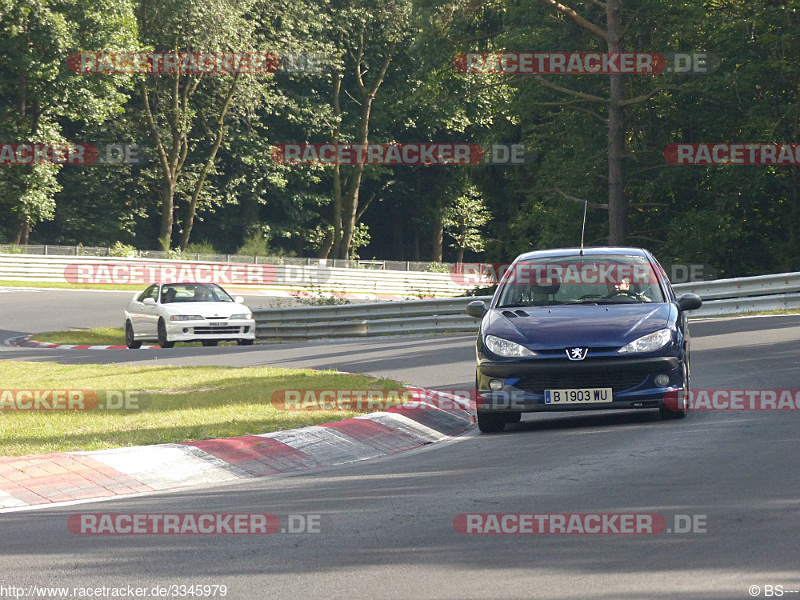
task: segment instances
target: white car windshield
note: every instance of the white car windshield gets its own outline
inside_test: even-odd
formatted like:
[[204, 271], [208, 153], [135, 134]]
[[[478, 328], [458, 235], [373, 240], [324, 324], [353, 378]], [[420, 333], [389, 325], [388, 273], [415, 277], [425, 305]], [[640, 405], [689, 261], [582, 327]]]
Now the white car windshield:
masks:
[[194, 302], [233, 302], [233, 300], [222, 288], [215, 284], [171, 284], [162, 286], [161, 295], [161, 304], [171, 303]]

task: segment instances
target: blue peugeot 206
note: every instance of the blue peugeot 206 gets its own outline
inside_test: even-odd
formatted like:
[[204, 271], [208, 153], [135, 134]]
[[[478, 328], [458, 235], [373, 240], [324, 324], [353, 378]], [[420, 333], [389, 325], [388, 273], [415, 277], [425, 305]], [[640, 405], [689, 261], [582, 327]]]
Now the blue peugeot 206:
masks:
[[598, 247], [582, 249], [560, 249], [537, 251], [520, 255], [506, 270], [488, 308], [483, 301], [472, 301], [467, 308], [468, 315], [482, 319], [477, 340], [477, 421], [481, 432], [501, 432], [507, 423], [519, 422], [524, 412], [624, 409], [658, 409], [663, 418], [682, 418], [685, 413], [684, 393], [689, 390], [690, 364], [687, 312], [701, 307], [702, 299], [693, 293], [676, 297], [664, 270], [650, 252], [640, 248]]

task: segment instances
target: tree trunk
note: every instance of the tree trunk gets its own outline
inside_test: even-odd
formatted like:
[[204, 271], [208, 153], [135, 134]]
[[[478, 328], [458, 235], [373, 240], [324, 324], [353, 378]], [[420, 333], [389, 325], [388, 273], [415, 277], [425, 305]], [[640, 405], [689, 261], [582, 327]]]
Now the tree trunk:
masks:
[[[366, 71], [361, 67], [365, 50], [365, 40], [363, 30], [360, 35], [358, 50], [353, 56], [357, 90], [362, 100], [360, 117], [358, 129], [353, 143], [367, 145], [369, 134], [369, 125], [371, 109], [375, 96], [384, 79], [396, 47], [396, 41], [392, 41], [380, 70], [369, 87], [364, 83], [363, 76]], [[358, 210], [360, 185], [365, 164], [359, 163], [354, 166], [345, 191], [341, 196], [341, 209], [338, 213], [337, 218], [341, 218], [341, 239], [338, 246], [334, 242], [334, 256], [343, 259], [349, 259], [353, 237], [359, 214]], [[338, 107], [340, 76], [334, 80], [334, 107], [336, 113]], [[339, 178], [339, 172], [337, 168], [334, 173], [335, 180]], [[334, 181], [334, 196], [336, 193], [336, 181]], [[338, 138], [338, 122], [336, 133]]]
[[437, 216], [435, 221], [433, 224], [433, 228], [431, 240], [431, 260], [434, 262], [442, 262], [443, 244], [443, 236], [444, 228], [441, 217]]
[[[627, 217], [628, 201], [625, 195], [624, 164], [625, 139], [624, 132], [624, 110], [620, 103], [624, 98], [624, 74], [610, 74], [610, 92], [608, 110], [608, 194], [609, 216], [609, 245], [624, 245], [627, 237]], [[606, 0], [608, 49], [609, 53], [619, 53], [623, 51], [621, 40], [621, 11], [620, 0]]]
[[[333, 230], [331, 239], [326, 241], [323, 245], [325, 252], [324, 258], [328, 256], [331, 252], [334, 258], [338, 257], [342, 239], [342, 191], [341, 168], [337, 162], [333, 168], [333, 207], [332, 222]], [[332, 136], [332, 144], [339, 144], [341, 117], [341, 110], [340, 99], [342, 78], [342, 74], [337, 71], [334, 76], [333, 87], [333, 94], [332, 98], [334, 115], [336, 119], [336, 124]]]
[[217, 122], [217, 130], [214, 143], [212, 147], [195, 186], [190, 202], [188, 214], [184, 226], [180, 246], [181, 250], [185, 250], [189, 242], [199, 197], [208, 174], [211, 170], [217, 153], [221, 145], [224, 134], [224, 120], [233, 98], [237, 87], [238, 80], [240, 73], [235, 73], [230, 89], [221, 109]]
[[170, 248], [172, 235], [174, 215], [173, 212], [174, 187], [170, 177], [162, 183], [161, 195], [161, 223], [159, 235], [159, 242], [163, 251], [168, 251]]
[[326, 234], [326, 236], [318, 253], [318, 258], [323, 259], [327, 259], [331, 253], [334, 243], [334, 239], [335, 235], [333, 229], [329, 229]]
[[188, 100], [199, 84], [199, 77], [193, 85], [187, 80], [181, 90], [179, 75], [175, 75], [173, 79], [171, 105], [168, 115], [171, 137], [169, 148], [165, 147], [152, 113], [146, 80], [142, 79], [141, 86], [144, 110], [150, 131], [156, 143], [162, 180], [161, 195], [161, 224], [159, 234], [159, 241], [164, 251], [170, 250], [174, 218], [174, 196], [178, 179], [188, 153], [188, 132], [186, 127], [188, 106]]
[[[661, 88], [657, 88], [649, 93], [639, 97], [627, 99], [624, 92], [624, 74], [610, 74], [610, 91], [607, 104], [608, 110], [607, 128], [608, 156], [608, 179], [609, 245], [620, 245], [625, 243], [627, 236], [627, 220], [628, 200], [625, 194], [624, 158], [626, 145], [624, 123], [624, 105], [643, 102], [653, 97]], [[592, 34], [598, 39], [607, 42], [608, 53], [619, 53], [623, 51], [621, 19], [622, 15], [621, 0], [605, 0], [607, 26], [606, 30], [588, 21], [560, 0], [540, 0], [544, 5], [569, 18], [582, 29]], [[543, 80], [542, 84], [573, 96], [586, 99], [587, 95], [558, 86]], [[592, 96], [591, 100], [601, 100]]]
[[458, 245], [456, 262], [460, 264], [463, 263], [463, 258], [467, 241], [467, 230], [466, 219], [462, 219], [459, 225], [459, 230]]
[[20, 217], [16, 217], [12, 236], [10, 242], [13, 245], [27, 245], [30, 231], [30, 224], [25, 220]]
[[[352, 242], [357, 218], [360, 186], [365, 164], [362, 162], [353, 166], [353, 169], [346, 192], [342, 197], [342, 236], [338, 258], [349, 259]], [[366, 147], [368, 143], [369, 121], [374, 94], [370, 94], [363, 100], [361, 115], [355, 143], [362, 144]]]

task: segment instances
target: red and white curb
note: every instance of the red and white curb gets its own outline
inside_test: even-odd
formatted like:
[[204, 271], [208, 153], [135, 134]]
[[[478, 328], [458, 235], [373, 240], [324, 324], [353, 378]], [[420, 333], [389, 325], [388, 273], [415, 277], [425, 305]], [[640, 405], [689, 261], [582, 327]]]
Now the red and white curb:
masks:
[[[38, 341], [31, 339], [32, 334], [21, 338], [14, 338], [7, 340], [9, 345], [17, 347], [29, 347], [55, 349], [99, 350], [120, 349], [128, 349], [126, 345], [85, 345], [63, 344], [57, 344]], [[142, 345], [140, 349], [160, 349], [160, 346], [150, 346]]]
[[58, 503], [105, 499], [222, 482], [247, 479], [348, 463], [399, 453], [458, 436], [471, 428], [475, 419], [467, 403], [448, 394], [412, 387], [415, 398], [410, 407], [400, 406], [384, 411], [326, 424], [279, 432], [230, 438], [94, 451], [12, 457], [0, 457], [0, 512], [23, 510], [32, 507], [51, 506]]

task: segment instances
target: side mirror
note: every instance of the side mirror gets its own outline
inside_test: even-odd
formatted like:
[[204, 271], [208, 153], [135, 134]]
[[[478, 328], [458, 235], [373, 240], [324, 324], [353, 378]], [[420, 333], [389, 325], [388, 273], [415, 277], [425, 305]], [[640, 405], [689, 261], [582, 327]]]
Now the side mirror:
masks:
[[695, 310], [701, 307], [702, 303], [701, 297], [695, 294], [688, 293], [681, 296], [678, 300], [678, 305], [683, 311]]
[[152, 298], [150, 297], [143, 299], [143, 304], [149, 306], [154, 306], [156, 305], [156, 301]]
[[477, 300], [471, 302], [467, 305], [466, 310], [467, 314], [475, 318], [483, 318], [487, 311], [487, 307], [484, 301]]
[[244, 297], [240, 296], [235, 296], [234, 298], [234, 302], [239, 304], [243, 304], [244, 302]]

